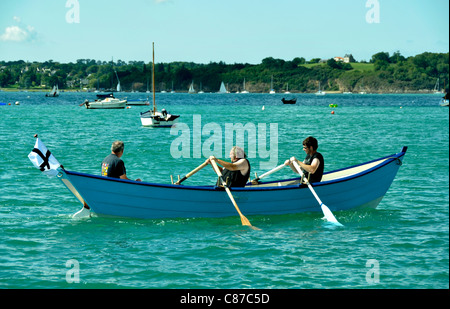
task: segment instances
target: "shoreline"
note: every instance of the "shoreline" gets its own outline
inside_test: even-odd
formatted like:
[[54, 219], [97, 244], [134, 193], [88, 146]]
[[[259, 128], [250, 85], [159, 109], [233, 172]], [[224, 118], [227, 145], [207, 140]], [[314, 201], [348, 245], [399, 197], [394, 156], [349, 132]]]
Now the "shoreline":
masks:
[[[345, 93], [341, 91], [323, 91], [327, 94], [357, 95], [362, 95], [385, 94], [416, 94], [441, 95], [445, 95], [445, 93], [435, 93], [429, 90], [413, 91], [408, 92], [404, 91], [386, 92], [369, 92], [362, 94], [358, 92]], [[44, 93], [48, 93], [52, 89], [32, 89], [0, 88], [0, 92], [6, 92], [10, 93], [15, 92], [23, 92]], [[292, 95], [311, 94], [315, 94], [315, 92], [292, 92], [287, 94], [282, 92], [278, 92], [274, 95], [284, 95], [288, 96]], [[69, 89], [67, 90], [60, 90], [60, 93], [96, 93], [93, 91], [84, 91]], [[130, 94], [128, 93], [149, 94], [144, 92], [130, 92], [122, 91], [121, 93]], [[248, 94], [270, 94], [267, 92], [252, 92]], [[98, 93], [114, 93], [117, 91], [100, 91]], [[188, 93], [187, 91], [178, 91], [174, 94], [179, 94]], [[215, 92], [205, 92], [205, 94], [215, 94]], [[241, 94], [239, 93], [226, 93], [229, 94]], [[172, 93], [167, 92], [168, 95]], [[161, 93], [160, 91], [155, 93]], [[193, 95], [198, 94], [197, 92]]]

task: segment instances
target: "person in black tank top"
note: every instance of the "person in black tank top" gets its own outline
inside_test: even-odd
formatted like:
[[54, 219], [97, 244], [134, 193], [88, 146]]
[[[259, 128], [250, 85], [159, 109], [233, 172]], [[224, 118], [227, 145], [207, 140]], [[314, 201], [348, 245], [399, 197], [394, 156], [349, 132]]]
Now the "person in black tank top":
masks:
[[223, 179], [227, 182], [227, 186], [230, 188], [235, 187], [244, 187], [249, 180], [251, 168], [250, 164], [246, 157], [244, 150], [240, 147], [234, 145], [230, 152], [231, 163], [218, 159], [211, 155], [205, 162], [210, 163], [213, 159], [224, 168], [219, 167], [223, 175]]
[[284, 165], [289, 165], [294, 172], [298, 173], [292, 163], [295, 159], [299, 165], [302, 169], [306, 178], [310, 183], [319, 182], [321, 181], [324, 171], [324, 159], [322, 155], [317, 151], [318, 145], [317, 139], [311, 136], [306, 138], [303, 142], [303, 149], [307, 155], [305, 159], [302, 163], [294, 157], [290, 159], [285, 161]]

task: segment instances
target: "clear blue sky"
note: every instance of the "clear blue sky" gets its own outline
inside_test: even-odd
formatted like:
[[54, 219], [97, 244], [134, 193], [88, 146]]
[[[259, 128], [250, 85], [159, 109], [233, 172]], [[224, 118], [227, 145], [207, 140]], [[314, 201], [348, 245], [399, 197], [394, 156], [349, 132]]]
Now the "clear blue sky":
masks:
[[[74, 62], [79, 59], [138, 61], [151, 62], [151, 42], [155, 42], [156, 62], [189, 61], [200, 63], [218, 62], [259, 64], [266, 56], [288, 60], [298, 57], [326, 59], [351, 53], [357, 61], [369, 60], [373, 54], [383, 51], [391, 54], [398, 50], [403, 56], [411, 56], [426, 52], [449, 52], [449, 0], [221, 0], [0, 0], [0, 60], [9, 60]], [[67, 20], [67, 13], [75, 12], [75, 3], [79, 4], [79, 23], [70, 23], [77, 14], [71, 14]], [[367, 14], [373, 19], [379, 16], [379, 22], [368, 22]]]

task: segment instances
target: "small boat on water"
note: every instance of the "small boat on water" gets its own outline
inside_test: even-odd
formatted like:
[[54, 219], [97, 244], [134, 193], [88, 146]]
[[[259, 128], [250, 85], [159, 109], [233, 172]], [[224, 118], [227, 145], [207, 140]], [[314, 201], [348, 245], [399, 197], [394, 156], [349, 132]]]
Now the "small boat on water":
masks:
[[197, 92], [195, 91], [194, 87], [194, 83], [192, 80], [192, 83], [191, 83], [189, 88], [188, 91], [189, 94], [193, 94]]
[[217, 92], [223, 94], [228, 93], [228, 92], [223, 81], [222, 80], [219, 91]]
[[[149, 110], [145, 112], [141, 112], [140, 115], [141, 124], [144, 126], [155, 127], [170, 127], [175, 124], [180, 116], [178, 115], [172, 115], [163, 108], [160, 113], [157, 111], [155, 95], [155, 81], [154, 62], [155, 64], [154, 57], [154, 42], [153, 44], [153, 56], [152, 77], [153, 99], [153, 109]], [[191, 86], [193, 87], [193, 82]]]
[[145, 112], [141, 112], [140, 115], [141, 123], [143, 126], [160, 127], [170, 127], [175, 124], [180, 116], [178, 115], [172, 115], [164, 109], [162, 109], [161, 112], [150, 110]]
[[294, 99], [287, 100], [284, 98], [282, 98], [281, 101], [285, 104], [296, 104], [297, 98], [292, 98]]
[[[35, 166], [48, 175], [56, 176], [83, 205], [82, 211], [87, 210], [99, 215], [153, 219], [172, 218], [198, 218], [203, 217], [212, 218], [236, 216], [236, 211], [223, 188], [212, 185], [198, 186], [152, 183], [118, 179], [66, 170], [59, 163], [43, 145], [42, 149], [35, 150], [40, 147], [36, 145], [29, 157]], [[376, 208], [389, 189], [402, 163], [408, 147], [403, 147], [400, 152], [360, 164], [324, 173], [322, 180], [312, 184], [316, 193], [332, 212], [362, 208]], [[264, 216], [308, 212], [321, 212], [321, 208], [309, 189], [298, 176], [296, 178], [265, 182], [248, 183], [244, 188], [231, 188], [231, 193], [243, 214]]]
[[443, 96], [440, 104], [440, 106], [447, 107], [449, 106], [449, 95], [447, 92], [444, 97]]
[[80, 105], [85, 105], [87, 109], [123, 109], [125, 108], [127, 104], [127, 100], [123, 100], [116, 98], [110, 97], [108, 97], [102, 100], [96, 100], [92, 102], [91, 102], [87, 100]]
[[54, 85], [56, 86], [53, 86], [52, 90], [45, 95], [47, 97], [59, 97], [59, 90], [58, 85]]
[[315, 95], [320, 96], [326, 95], [326, 92], [322, 91], [320, 86], [321, 86], [319, 81], [319, 86], [318, 90], [315, 94]]
[[129, 106], [139, 106], [150, 105], [148, 98], [146, 99], [129, 100], [128, 99], [126, 105]]
[[275, 94], [276, 92], [273, 88], [273, 74], [271, 77], [271, 84], [269, 93], [271, 94]]
[[243, 90], [239, 93], [246, 94], [250, 92], [246, 90], [246, 81], [244, 77], [243, 86]]

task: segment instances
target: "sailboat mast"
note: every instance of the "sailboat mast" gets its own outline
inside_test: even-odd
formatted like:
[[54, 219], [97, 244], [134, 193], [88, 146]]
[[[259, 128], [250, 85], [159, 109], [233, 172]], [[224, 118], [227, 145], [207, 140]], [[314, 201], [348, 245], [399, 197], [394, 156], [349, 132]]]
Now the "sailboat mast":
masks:
[[153, 113], [155, 116], [156, 112], [156, 108], [155, 91], [155, 65], [154, 46], [154, 42], [152, 43], [153, 51], [152, 69], [152, 83], [153, 101]]

